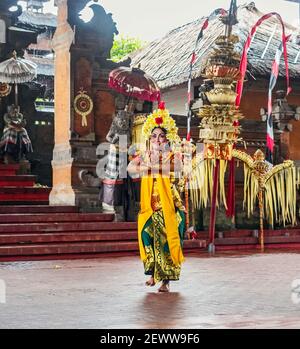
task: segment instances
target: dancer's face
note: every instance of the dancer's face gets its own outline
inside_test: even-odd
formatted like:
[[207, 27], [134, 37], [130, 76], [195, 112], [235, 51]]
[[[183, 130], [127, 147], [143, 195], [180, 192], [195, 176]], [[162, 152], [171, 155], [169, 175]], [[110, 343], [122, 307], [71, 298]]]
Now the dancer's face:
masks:
[[163, 145], [166, 145], [168, 142], [166, 135], [166, 134], [162, 129], [158, 128], [157, 128], [155, 129], [154, 129], [151, 135], [150, 141], [151, 143], [151, 148], [154, 150], [161, 150]]

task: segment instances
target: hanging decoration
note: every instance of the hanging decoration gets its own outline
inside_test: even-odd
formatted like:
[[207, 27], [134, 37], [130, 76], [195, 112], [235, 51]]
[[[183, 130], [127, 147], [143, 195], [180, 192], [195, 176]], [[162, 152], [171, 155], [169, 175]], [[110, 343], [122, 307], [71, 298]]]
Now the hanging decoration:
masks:
[[82, 119], [82, 127], [86, 127], [88, 126], [87, 117], [93, 110], [93, 102], [91, 98], [83, 88], [81, 88], [74, 100], [74, 105], [75, 111]]
[[[279, 47], [276, 52], [274, 61], [272, 65], [272, 69], [269, 86], [268, 97], [268, 102], [267, 125], [267, 147], [266, 151], [267, 155], [267, 160], [271, 163], [273, 163], [274, 143], [274, 130], [272, 112], [272, 97], [273, 91], [276, 85], [277, 80], [279, 73], [280, 60], [282, 56], [283, 53], [284, 43], [281, 43]], [[286, 42], [290, 39], [290, 36], [289, 36], [285, 38]]]
[[257, 150], [253, 157], [242, 151], [234, 150], [232, 155], [236, 158], [244, 162], [244, 201], [243, 205], [249, 218], [254, 212], [258, 203], [260, 215], [260, 238], [261, 251], [264, 252], [264, 219], [266, 219], [269, 225], [273, 228], [275, 222], [284, 226], [288, 224], [295, 225], [297, 224], [296, 204], [297, 188], [299, 173], [296, 169], [294, 162], [289, 160], [274, 167], [265, 161], [265, 155], [261, 150]]
[[[296, 225], [296, 187], [300, 177], [292, 161], [288, 161], [274, 167], [265, 160], [265, 155], [258, 150], [253, 158], [246, 153], [235, 149], [237, 142], [242, 140], [240, 136], [240, 121], [243, 117], [239, 109], [241, 95], [247, 64], [247, 52], [255, 34], [256, 28], [263, 20], [278, 14], [273, 13], [263, 17], [252, 30], [244, 49], [242, 62], [240, 66], [241, 57], [234, 49], [234, 45], [239, 41], [238, 37], [232, 34], [232, 25], [237, 22], [236, 1], [232, 0], [229, 13], [220, 19], [226, 25], [225, 36], [220, 36], [216, 41], [216, 47], [206, 66], [204, 77], [213, 81], [215, 87], [210, 91], [206, 93], [206, 97], [210, 104], [202, 106], [199, 111], [200, 123], [200, 138], [204, 144], [203, 161], [198, 163], [189, 178], [189, 185], [192, 203], [195, 208], [210, 208], [209, 243], [209, 251], [215, 253], [215, 237], [216, 209], [222, 205], [229, 212], [228, 216], [233, 217], [235, 209], [235, 162], [240, 161], [245, 162], [244, 207], [249, 217], [253, 215], [258, 200], [260, 212], [260, 238], [261, 250], [264, 251], [264, 219], [272, 226], [276, 223], [284, 225], [289, 224]], [[226, 199], [225, 188], [225, 174], [229, 167], [229, 194]], [[283, 51], [287, 60], [286, 45], [286, 38], [284, 34]], [[235, 92], [232, 88], [237, 81], [239, 87]], [[288, 93], [290, 92], [288, 72], [287, 68]]]

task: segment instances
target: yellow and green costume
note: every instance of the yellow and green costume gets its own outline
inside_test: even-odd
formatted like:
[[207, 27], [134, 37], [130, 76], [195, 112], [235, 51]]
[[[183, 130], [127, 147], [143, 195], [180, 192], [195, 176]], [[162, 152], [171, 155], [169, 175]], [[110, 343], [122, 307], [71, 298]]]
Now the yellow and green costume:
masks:
[[154, 177], [149, 176], [142, 178], [141, 189], [141, 210], [138, 219], [138, 228], [140, 255], [144, 265], [146, 275], [153, 275], [155, 282], [159, 282], [163, 280], [179, 280], [181, 265], [184, 259], [182, 250], [185, 228], [185, 218], [184, 209], [179, 195], [175, 186], [168, 177], [163, 177], [161, 174]]

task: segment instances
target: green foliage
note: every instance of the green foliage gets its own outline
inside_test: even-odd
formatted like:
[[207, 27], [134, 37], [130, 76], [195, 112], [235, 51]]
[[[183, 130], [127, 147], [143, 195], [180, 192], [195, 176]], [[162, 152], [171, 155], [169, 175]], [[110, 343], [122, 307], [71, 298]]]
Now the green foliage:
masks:
[[115, 37], [115, 38], [111, 52], [111, 60], [115, 62], [117, 62], [121, 60], [128, 55], [142, 48], [146, 45], [146, 43], [137, 38], [118, 36], [119, 37]]

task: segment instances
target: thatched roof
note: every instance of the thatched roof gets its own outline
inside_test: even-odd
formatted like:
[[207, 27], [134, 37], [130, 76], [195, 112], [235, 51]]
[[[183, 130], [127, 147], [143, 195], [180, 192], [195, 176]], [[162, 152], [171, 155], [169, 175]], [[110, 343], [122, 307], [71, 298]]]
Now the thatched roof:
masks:
[[[156, 80], [162, 89], [186, 83], [188, 79], [190, 59], [200, 29], [205, 19], [201, 18], [171, 31], [162, 38], [151, 43], [145, 48], [135, 53], [131, 56], [132, 60], [132, 66], [136, 66], [140, 63], [142, 69]], [[281, 26], [277, 25], [277, 31], [263, 60], [261, 58], [262, 54], [273, 31], [278, 20], [273, 17], [266, 21], [258, 28], [257, 33], [249, 51], [248, 56], [249, 65], [248, 66], [249, 73], [254, 77], [270, 76], [271, 66], [275, 56], [275, 53], [280, 44], [281, 38]], [[197, 60], [194, 67], [193, 78], [195, 79], [201, 76], [202, 71], [208, 58], [212, 51], [213, 45], [217, 37], [224, 34], [224, 24], [217, 18], [210, 22], [209, 26], [197, 48]], [[249, 32], [252, 27], [263, 14], [256, 8], [254, 2], [240, 6], [238, 10], [238, 17], [239, 23], [233, 28], [233, 34], [239, 35], [240, 41], [236, 47], [237, 51], [242, 52], [243, 47]], [[295, 78], [300, 76], [300, 56], [297, 64], [293, 64], [300, 49], [299, 45], [289, 43], [288, 48], [291, 78]], [[296, 33], [297, 29], [290, 25], [286, 25], [287, 33]], [[285, 76], [285, 68], [282, 60], [280, 71], [281, 76]]]

